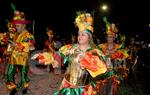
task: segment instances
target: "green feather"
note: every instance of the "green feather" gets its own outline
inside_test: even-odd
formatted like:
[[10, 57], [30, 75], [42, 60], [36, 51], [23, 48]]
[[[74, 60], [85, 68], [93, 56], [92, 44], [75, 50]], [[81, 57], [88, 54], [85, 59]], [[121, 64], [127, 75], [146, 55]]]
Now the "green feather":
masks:
[[10, 4], [12, 9], [15, 11], [16, 10], [16, 6], [11, 2]]
[[110, 24], [108, 21], [106, 15], [104, 18], [103, 16], [103, 20], [106, 24]]

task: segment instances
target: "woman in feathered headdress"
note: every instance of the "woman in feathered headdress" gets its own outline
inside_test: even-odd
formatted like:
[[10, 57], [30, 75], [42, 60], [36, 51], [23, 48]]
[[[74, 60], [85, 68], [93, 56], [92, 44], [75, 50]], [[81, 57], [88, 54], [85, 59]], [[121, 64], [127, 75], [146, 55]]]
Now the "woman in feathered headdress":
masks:
[[[94, 31], [93, 28], [93, 19], [90, 13], [80, 13], [82, 14], [78, 14], [75, 20], [75, 24], [78, 28], [78, 34], [77, 38], [78, 42], [73, 44], [69, 44], [61, 47], [58, 52], [58, 53], [64, 60], [64, 65], [67, 66], [67, 70], [60, 86], [58, 91], [53, 94], [56, 95], [96, 95], [94, 83], [92, 80], [93, 79], [98, 76], [105, 73], [107, 70], [106, 66], [105, 61], [104, 55], [97, 49], [95, 49], [92, 36]], [[59, 63], [58, 62], [54, 56], [54, 62], [52, 63], [53, 67], [57, 67]]]
[[90, 13], [81, 13], [80, 15], [79, 13], [75, 20], [75, 24], [78, 28], [78, 35], [77, 40], [78, 38], [78, 43], [76, 44], [72, 44], [66, 45], [60, 48], [59, 50], [60, 56], [61, 54], [66, 61], [66, 62], [64, 63], [68, 65], [67, 70], [65, 74], [65, 76], [60, 86], [58, 91], [53, 94], [56, 95], [67, 95], [65, 94], [72, 95], [96, 95], [95, 88], [94, 84], [92, 80], [93, 79], [98, 76], [105, 73], [107, 71], [105, 61], [105, 59], [102, 53], [97, 49], [95, 49], [92, 35], [93, 35], [94, 30], [93, 27], [93, 19]]
[[[125, 78], [127, 74], [126, 73], [125, 59], [128, 57], [127, 49], [122, 45], [118, 44], [114, 42], [116, 37], [117, 37], [118, 31], [118, 30], [115, 24], [113, 23], [108, 22], [106, 17], [103, 19], [106, 24], [106, 36], [107, 36], [106, 38], [107, 42], [105, 43], [101, 43], [103, 44], [98, 45], [98, 48], [105, 54], [107, 61], [107, 69], [108, 67], [107, 75], [109, 75], [109, 77], [105, 78], [103, 84], [101, 80], [98, 85], [102, 88], [98, 88], [100, 89], [104, 89], [103, 90], [99, 90], [99, 93], [103, 95], [103, 93], [105, 93], [107, 95], [117, 95], [117, 86], [119, 82], [118, 78]], [[110, 91], [104, 91], [106, 90], [106, 89]], [[100, 85], [102, 84], [105, 86]], [[106, 92], [108, 93], [106, 93], [104, 92]]]

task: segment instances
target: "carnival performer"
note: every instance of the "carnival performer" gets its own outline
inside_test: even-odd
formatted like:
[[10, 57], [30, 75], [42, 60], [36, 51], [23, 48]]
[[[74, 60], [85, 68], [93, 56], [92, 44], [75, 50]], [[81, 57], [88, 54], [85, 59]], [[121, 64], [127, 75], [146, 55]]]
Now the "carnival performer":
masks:
[[105, 43], [99, 44], [98, 47], [101, 51], [105, 54], [107, 62], [106, 61], [108, 70], [106, 76], [105, 75], [104, 80], [99, 80], [101, 81], [97, 82], [97, 89], [99, 93], [99, 95], [117, 95], [117, 89], [118, 85], [122, 79], [127, 77], [126, 66], [126, 61], [125, 61], [128, 56], [128, 51], [124, 46], [124, 44], [119, 44], [115, 42], [115, 39], [117, 35], [118, 31], [118, 30], [115, 24], [114, 23], [110, 23], [106, 20], [108, 19], [104, 17], [104, 22], [105, 20], [106, 26], [107, 42]]
[[[54, 45], [55, 43], [54, 35], [53, 30], [52, 28], [48, 27], [47, 30], [47, 34], [48, 38], [45, 42], [44, 51], [54, 53], [56, 49]], [[49, 67], [50, 65], [49, 69], [50, 67], [50, 72], [54, 72], [54, 69], [50, 63]]]
[[[96, 95], [95, 88], [95, 83], [93, 79], [97, 76], [103, 74], [107, 71], [105, 60], [105, 58], [103, 54], [100, 50], [96, 49], [94, 44], [92, 36], [93, 32], [93, 19], [90, 13], [83, 13], [85, 12], [78, 14], [77, 18], [75, 19], [75, 23], [79, 30], [78, 35], [78, 43], [70, 44], [62, 46], [57, 53], [63, 57], [65, 66], [66, 65], [68, 65], [67, 69], [61, 84], [59, 87], [58, 91], [54, 92], [54, 95]], [[55, 61], [51, 64], [55, 67], [57, 67], [59, 63], [58, 64], [57, 60], [53, 60]], [[33, 60], [36, 56], [37, 58], [37, 55], [33, 57]]]
[[139, 58], [138, 52], [140, 51], [140, 47], [137, 46], [136, 41], [134, 37], [132, 37], [131, 39], [130, 37], [130, 42], [128, 47], [129, 49], [129, 55], [130, 55], [128, 59], [128, 61], [130, 64], [129, 63], [130, 67], [129, 65], [130, 69], [130, 72], [133, 77], [132, 73], [133, 74], [134, 73], [134, 69], [136, 69], [136, 65]]
[[[6, 37], [6, 33], [0, 33], [0, 77], [4, 78], [3, 77], [3, 54], [6, 49], [7, 44], [6, 40], [5, 40], [7, 36]], [[2, 76], [1, 77], [1, 75], [2, 75]]]
[[3, 41], [5, 45], [5, 49], [2, 55], [3, 69], [3, 77], [1, 78], [6, 79], [7, 78], [7, 74], [8, 64], [10, 60], [10, 58], [12, 51], [13, 47], [11, 43], [8, 41], [12, 41], [14, 38], [15, 33], [16, 35], [16, 31], [15, 24], [11, 23], [13, 22], [8, 22], [7, 26], [8, 30], [5, 34], [5, 36], [2, 41]]
[[[34, 43], [35, 43], [33, 35], [26, 29], [26, 24], [27, 24], [30, 22], [25, 19], [25, 15], [24, 12], [22, 12], [15, 10], [14, 12], [14, 16], [12, 21], [11, 21], [14, 25], [15, 23], [15, 27], [17, 31], [14, 36], [14, 38], [13, 40], [9, 40], [9, 41], [13, 47], [10, 60], [8, 68], [7, 86], [7, 87], [10, 91], [16, 89], [28, 89], [29, 85], [29, 78], [27, 77], [28, 67], [29, 62], [28, 64], [28, 62], [30, 51], [35, 49], [34, 47]], [[15, 76], [16, 72], [17, 72], [20, 71], [21, 76], [20, 81], [19, 83], [15, 83]]]

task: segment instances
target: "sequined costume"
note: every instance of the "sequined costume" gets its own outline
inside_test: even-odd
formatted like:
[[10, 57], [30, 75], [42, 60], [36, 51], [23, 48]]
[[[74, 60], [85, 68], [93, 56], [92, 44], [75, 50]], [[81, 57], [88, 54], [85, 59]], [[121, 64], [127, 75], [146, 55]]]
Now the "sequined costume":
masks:
[[[59, 88], [58, 91], [55, 92], [54, 95], [96, 95], [96, 91], [95, 90], [96, 88], [94, 79], [98, 76], [105, 73], [107, 70], [106, 64], [105, 61], [106, 61], [104, 55], [100, 50], [96, 49], [94, 45], [92, 36], [93, 32], [93, 25], [92, 27], [93, 19], [90, 13], [83, 13], [79, 14], [75, 20], [76, 25], [79, 29], [78, 34], [78, 43], [76, 44], [69, 44], [61, 47], [58, 52], [55, 52], [53, 58], [51, 56], [51, 60], [48, 61], [46, 56], [48, 53], [36, 54], [38, 55], [33, 56], [33, 59], [39, 58], [37, 59], [43, 59], [43, 62], [41, 63], [50, 63], [55, 67], [59, 66], [57, 64], [59, 63], [55, 57], [57, 55], [61, 56], [64, 64], [67, 68], [65, 75]], [[51, 53], [48, 54], [52, 55], [51, 54]]]
[[[122, 81], [122, 79], [127, 77], [127, 75], [125, 60], [128, 56], [127, 50], [122, 47], [122, 45], [116, 44], [114, 42], [114, 46], [110, 51], [108, 48], [108, 44], [106, 43], [102, 44], [101, 44], [97, 47], [99, 47], [99, 49], [103, 51], [106, 57], [107, 61], [106, 64], [107, 62], [107, 67], [108, 69], [107, 74], [108, 72], [108, 77], [104, 77], [106, 78], [102, 81], [97, 83], [99, 83], [99, 85], [103, 85], [102, 84], [106, 86], [101, 86], [101, 88], [99, 86], [99, 89], [104, 89], [103, 90], [101, 93], [105, 93], [112, 92], [108, 94], [105, 95], [117, 95], [117, 87], [120, 82], [121, 79]], [[105, 90], [107, 89], [108, 91]], [[112, 89], [111, 87], [112, 85]], [[103, 95], [105, 94], [101, 94]], [[109, 91], [110, 90], [112, 91]]]
[[[15, 11], [14, 14], [13, 20], [11, 22], [15, 24], [17, 30], [17, 24], [19, 27], [23, 27], [21, 29], [18, 29], [13, 38], [13, 40], [9, 40], [10, 44], [11, 42], [12, 47], [12, 51], [9, 62], [8, 71], [7, 84], [7, 88], [10, 90], [12, 90], [16, 88], [28, 88], [29, 84], [28, 85], [29, 79], [27, 76], [28, 66], [29, 63], [28, 63], [30, 51], [35, 49], [34, 47], [34, 43], [35, 43], [33, 35], [25, 28], [25, 24], [29, 23], [28, 22], [24, 17], [25, 17], [23, 12], [17, 11]], [[16, 72], [20, 72], [21, 76], [20, 81], [19, 83], [15, 81], [16, 79], [15, 74], [16, 76]], [[20, 33], [19, 31], [20, 30]]]
[[27, 76], [28, 66], [29, 63], [28, 62], [30, 51], [30, 50], [34, 48], [34, 40], [33, 35], [31, 35], [28, 31], [24, 31], [18, 35], [17, 36], [15, 41], [13, 42], [15, 42], [17, 46], [14, 47], [12, 52], [9, 64], [8, 71], [8, 80], [9, 84], [7, 85], [10, 90], [12, 86], [13, 87], [17, 86], [15, 84], [15, 82], [14, 78], [16, 71], [17, 73], [17, 68], [16, 66], [20, 67], [18, 68], [21, 69], [21, 80], [18, 86], [19, 87], [26, 87], [28, 84], [29, 80]]
[[116, 37], [116, 33], [118, 32], [117, 27], [116, 29], [115, 24], [111, 24], [108, 22], [107, 21], [105, 17], [106, 26], [107, 30], [106, 29], [107, 37], [107, 43], [105, 43], [98, 45], [99, 50], [101, 50], [105, 55], [107, 61], [106, 64], [107, 62], [107, 67], [108, 69], [105, 76], [103, 76], [103, 80], [97, 81], [97, 85], [98, 95], [117, 95], [117, 91], [118, 85], [122, 79], [127, 77], [126, 67], [125, 60], [128, 56], [128, 50], [123, 46], [125, 45], [121, 45], [114, 42], [114, 38]]
[[[64, 46], [59, 50], [60, 55], [64, 57], [64, 61], [65, 65], [68, 65], [67, 72], [66, 70], [65, 76], [59, 89], [61, 89], [55, 93], [53, 94], [56, 95], [81, 95], [85, 93], [88, 93], [84, 95], [96, 95], [95, 89], [95, 85], [93, 79], [97, 76], [106, 72], [106, 70], [105, 59], [103, 55], [99, 50], [91, 48], [87, 49], [86, 52], [84, 52], [81, 50], [79, 48], [77, 44], [73, 44], [74, 45], [70, 45], [72, 44]], [[74, 52], [73, 54], [69, 53], [67, 53], [71, 51], [75, 51]]]

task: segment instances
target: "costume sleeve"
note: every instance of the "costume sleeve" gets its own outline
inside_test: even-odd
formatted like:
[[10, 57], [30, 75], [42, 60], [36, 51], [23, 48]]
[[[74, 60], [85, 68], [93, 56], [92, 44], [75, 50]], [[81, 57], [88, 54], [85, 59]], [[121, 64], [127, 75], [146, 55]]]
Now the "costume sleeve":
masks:
[[72, 48], [72, 44], [67, 44], [69, 45], [65, 45], [61, 47], [57, 53], [58, 54], [62, 57], [63, 63], [62, 61], [62, 65], [67, 65], [69, 60], [69, 55], [68, 57], [70, 49]]
[[107, 70], [107, 69], [104, 56], [103, 57], [103, 53], [102, 55], [98, 49], [93, 49], [95, 50], [92, 50], [88, 52], [85, 53], [84, 57], [80, 59], [80, 63], [81, 67], [85, 68], [91, 75], [93, 77], [95, 77], [106, 72]]
[[113, 54], [111, 56], [112, 59], [116, 59], [121, 60], [125, 59], [129, 57], [128, 50], [125, 46], [121, 45], [119, 45], [117, 51]]
[[[59, 50], [59, 51], [52, 52], [50, 51], [43, 52], [35, 55], [35, 58], [33, 56], [33, 59], [36, 59], [38, 60], [40, 64], [46, 65], [53, 64], [59, 64], [64, 65], [62, 63], [66, 64], [65, 63], [67, 62], [68, 59], [67, 55], [68, 49], [72, 46], [70, 45], [64, 45], [66, 46], [62, 46]], [[62, 57], [63, 59], [63, 61], [67, 61], [65, 62], [62, 62]]]
[[63, 55], [63, 56], [67, 56], [68, 54], [70, 49], [71, 49], [72, 46], [73, 45], [70, 44], [62, 46], [59, 50], [59, 53]]

